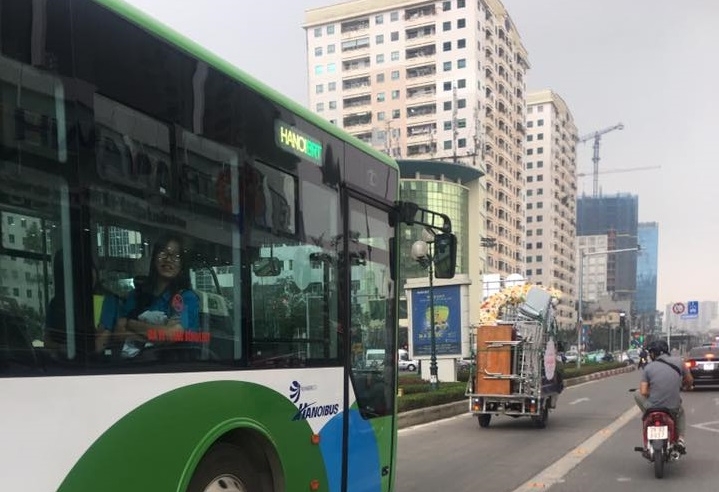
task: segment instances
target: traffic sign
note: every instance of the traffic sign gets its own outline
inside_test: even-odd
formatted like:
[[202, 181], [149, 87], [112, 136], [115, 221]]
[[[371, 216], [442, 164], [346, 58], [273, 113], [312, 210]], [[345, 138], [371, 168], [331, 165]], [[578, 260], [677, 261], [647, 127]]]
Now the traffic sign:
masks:
[[679, 315], [685, 312], [685, 306], [682, 302], [678, 302], [673, 304], [672, 309], [673, 313]]
[[689, 301], [687, 304], [687, 313], [681, 316], [682, 319], [694, 319], [698, 318], [699, 308], [698, 301]]

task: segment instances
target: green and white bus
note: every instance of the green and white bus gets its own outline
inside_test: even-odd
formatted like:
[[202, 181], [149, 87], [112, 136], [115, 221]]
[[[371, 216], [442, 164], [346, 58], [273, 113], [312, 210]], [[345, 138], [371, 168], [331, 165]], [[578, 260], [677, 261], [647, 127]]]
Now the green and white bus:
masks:
[[[130, 7], [115, 0], [0, 0], [0, 490], [138, 492], [390, 491], [393, 487], [396, 432], [397, 229], [400, 221], [411, 222], [417, 209], [398, 203], [399, 175], [396, 163]], [[368, 350], [384, 351], [385, 364], [367, 365], [363, 359]], [[438, 231], [452, 232], [446, 223]]]

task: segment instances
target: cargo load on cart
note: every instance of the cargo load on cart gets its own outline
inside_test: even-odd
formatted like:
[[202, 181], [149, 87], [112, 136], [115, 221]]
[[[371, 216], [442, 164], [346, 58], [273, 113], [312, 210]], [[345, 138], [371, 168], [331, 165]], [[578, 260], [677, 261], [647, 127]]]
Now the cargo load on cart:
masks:
[[531, 284], [508, 287], [483, 301], [481, 316], [481, 324], [476, 327], [476, 357], [473, 371], [469, 379], [467, 392], [471, 414], [477, 415], [480, 427], [488, 427], [493, 414], [515, 417], [530, 417], [536, 426], [542, 429], [546, 426], [550, 409], [555, 408], [563, 386], [561, 370], [557, 365], [557, 344], [556, 340], [558, 327], [555, 316], [555, 307], [561, 295], [558, 291]]

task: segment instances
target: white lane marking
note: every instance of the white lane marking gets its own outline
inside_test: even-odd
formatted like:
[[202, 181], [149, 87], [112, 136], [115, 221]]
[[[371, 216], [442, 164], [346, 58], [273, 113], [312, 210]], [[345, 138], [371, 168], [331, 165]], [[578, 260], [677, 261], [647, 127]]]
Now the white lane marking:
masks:
[[636, 406], [632, 406], [613, 422], [590, 437], [578, 446], [566, 454], [556, 462], [549, 466], [516, 489], [512, 492], [535, 492], [539, 489], [546, 489], [559, 482], [575, 467], [595, 450], [618, 430], [627, 423], [638, 416], [640, 412]]
[[469, 418], [474, 416], [468, 412], [453, 416], [425, 423], [407, 427], [398, 430], [398, 435], [402, 435], [411, 431], [421, 430], [427, 427], [445, 423], [455, 420], [465, 418]]
[[585, 397], [583, 397], [568, 403], [570, 405], [574, 405], [585, 401], [589, 401], [589, 398]]
[[692, 425], [692, 427], [703, 430], [705, 430], [719, 433], [719, 428], [712, 427], [718, 424], [719, 424], [719, 421], [711, 421], [713, 422], [708, 422], [697, 424]]

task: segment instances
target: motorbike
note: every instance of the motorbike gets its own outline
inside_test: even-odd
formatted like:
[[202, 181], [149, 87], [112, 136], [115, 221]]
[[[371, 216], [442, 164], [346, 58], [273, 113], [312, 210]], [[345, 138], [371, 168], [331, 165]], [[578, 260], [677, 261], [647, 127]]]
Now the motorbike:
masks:
[[645, 357], [640, 357], [638, 362], [637, 365], [637, 369], [641, 369], [645, 367], [648, 363], [647, 358]]
[[677, 440], [678, 436], [676, 432], [674, 417], [668, 409], [662, 408], [650, 408], [643, 414], [642, 421], [643, 446], [634, 448], [636, 452], [641, 452], [643, 457], [654, 463], [654, 474], [657, 479], [663, 478], [665, 464], [679, 459], [682, 453], [677, 446]]

